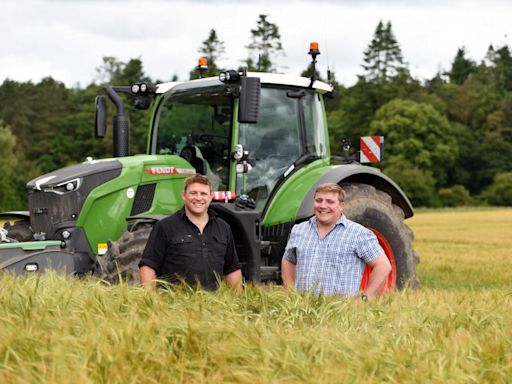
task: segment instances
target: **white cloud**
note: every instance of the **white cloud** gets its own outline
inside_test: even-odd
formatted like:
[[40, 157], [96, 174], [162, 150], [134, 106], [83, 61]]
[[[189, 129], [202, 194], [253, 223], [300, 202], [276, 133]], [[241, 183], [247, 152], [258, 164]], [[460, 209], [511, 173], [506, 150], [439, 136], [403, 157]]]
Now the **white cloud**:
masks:
[[324, 71], [328, 65], [335, 70], [338, 80], [346, 84], [352, 84], [361, 70], [363, 52], [370, 41], [379, 20], [390, 21], [413, 75], [423, 78], [433, 77], [439, 68], [448, 69], [458, 47], [465, 45], [473, 60], [482, 60], [489, 44], [509, 44], [511, 3], [504, 1], [415, 2], [399, 0], [382, 2], [374, 1], [254, 1], [243, 2], [227, 1], [35, 1], [3, 1], [0, 17], [0, 34], [2, 41], [2, 50], [0, 54], [0, 79], [9, 78], [20, 81], [38, 81], [45, 76], [51, 76], [71, 86], [78, 82], [83, 86], [93, 81], [103, 56], [113, 56], [125, 61], [139, 56], [142, 60], [149, 77], [167, 80], [175, 74], [185, 79], [199, 56], [197, 51], [211, 28], [215, 28], [226, 47], [226, 57], [220, 64], [229, 67], [237, 67], [247, 54], [245, 47], [249, 42], [250, 29], [254, 28], [259, 14], [269, 14], [269, 20], [279, 26], [286, 55], [277, 61], [291, 73], [298, 74], [307, 66], [309, 59], [307, 53], [309, 41], [319, 41], [322, 53], [319, 59], [319, 70]]

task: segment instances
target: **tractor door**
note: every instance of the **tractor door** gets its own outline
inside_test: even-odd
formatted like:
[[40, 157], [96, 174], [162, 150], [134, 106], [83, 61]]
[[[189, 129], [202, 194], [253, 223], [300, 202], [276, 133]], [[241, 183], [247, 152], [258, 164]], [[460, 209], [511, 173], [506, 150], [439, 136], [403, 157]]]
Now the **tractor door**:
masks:
[[218, 90], [205, 90], [201, 92], [197, 90], [191, 90], [168, 96], [163, 100], [158, 111], [156, 136], [154, 154], [175, 154], [184, 158], [195, 168], [196, 172], [208, 176], [212, 183], [213, 190], [227, 190], [229, 183], [229, 159], [231, 136], [233, 102], [231, 97], [222, 88]]
[[237, 194], [246, 193], [256, 201], [258, 210], [263, 211], [272, 193], [282, 180], [289, 175], [288, 171], [296, 161], [308, 154], [315, 158], [324, 157], [326, 153], [325, 138], [325, 129], [320, 96], [311, 90], [300, 89], [270, 88], [262, 88], [258, 122], [254, 124], [240, 124], [239, 141], [248, 152], [248, 162], [252, 168], [246, 173], [237, 175]]

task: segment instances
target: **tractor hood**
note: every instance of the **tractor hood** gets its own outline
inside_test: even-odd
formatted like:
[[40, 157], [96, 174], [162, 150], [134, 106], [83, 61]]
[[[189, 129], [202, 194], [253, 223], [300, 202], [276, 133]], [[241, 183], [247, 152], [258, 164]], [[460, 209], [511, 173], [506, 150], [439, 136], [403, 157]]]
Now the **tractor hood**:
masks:
[[27, 183], [30, 219], [31, 225], [35, 233], [44, 233], [47, 239], [60, 239], [59, 227], [66, 223], [68, 227], [77, 220], [78, 216], [85, 201], [93, 189], [119, 176], [122, 170], [122, 165], [119, 160], [110, 160], [91, 161], [57, 170], [39, 177]]
[[[58, 194], [63, 194], [75, 191], [82, 187], [85, 179], [89, 179], [93, 175], [97, 178], [103, 179], [100, 175], [108, 175], [107, 178], [110, 179], [119, 175], [121, 171], [122, 165], [118, 160], [109, 160], [105, 161], [101, 161], [89, 161], [84, 163], [63, 168], [46, 174], [34, 179], [27, 183], [27, 188], [31, 191], [37, 191], [52, 192]], [[96, 185], [100, 184], [92, 182]]]

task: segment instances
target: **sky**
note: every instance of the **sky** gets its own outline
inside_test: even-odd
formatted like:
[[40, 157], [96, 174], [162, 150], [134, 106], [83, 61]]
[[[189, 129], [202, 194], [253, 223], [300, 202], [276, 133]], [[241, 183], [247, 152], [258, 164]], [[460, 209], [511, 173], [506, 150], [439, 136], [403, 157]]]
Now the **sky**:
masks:
[[112, 56], [123, 62], [139, 57], [143, 62], [145, 74], [151, 78], [166, 81], [177, 75], [180, 80], [185, 80], [200, 56], [198, 50], [213, 27], [225, 45], [226, 52], [218, 64], [225, 68], [237, 68], [248, 54], [246, 47], [250, 42], [250, 30], [255, 28], [259, 14], [268, 15], [268, 20], [278, 26], [285, 55], [276, 60], [280, 72], [298, 75], [310, 63], [309, 42], [319, 42], [321, 54], [317, 59], [317, 67], [324, 78], [328, 67], [335, 71], [337, 80], [347, 86], [353, 85], [362, 72], [363, 52], [369, 45], [379, 20], [390, 23], [412, 75], [419, 80], [432, 78], [440, 71], [448, 70], [459, 47], [464, 46], [469, 57], [478, 62], [483, 60], [490, 44], [500, 47], [506, 44], [512, 46], [512, 0], [467, 1], [347, 0], [284, 1], [274, 0], [196, 0], [182, 1], [160, 0], [0, 0], [0, 82], [7, 78], [12, 80], [38, 82], [48, 75], [70, 87], [84, 87], [98, 79], [97, 68], [101, 66], [103, 57]]

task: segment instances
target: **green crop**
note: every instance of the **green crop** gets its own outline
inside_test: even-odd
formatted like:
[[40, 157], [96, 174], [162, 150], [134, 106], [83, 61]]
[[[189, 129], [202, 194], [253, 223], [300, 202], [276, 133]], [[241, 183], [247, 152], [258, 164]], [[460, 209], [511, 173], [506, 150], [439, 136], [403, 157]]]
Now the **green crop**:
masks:
[[[422, 258], [420, 278], [424, 280], [422, 288], [391, 293], [367, 304], [336, 297], [319, 297], [283, 291], [279, 286], [248, 286], [240, 296], [223, 286], [218, 292], [212, 293], [183, 288], [149, 291], [124, 284], [110, 286], [91, 278], [75, 279], [52, 273], [43, 276], [17, 277], [6, 274], [0, 276], [0, 383], [296, 383], [300, 382], [313, 383], [506, 383], [512, 381], [512, 287], [510, 283], [511, 256], [508, 236], [499, 235], [511, 230], [512, 210], [458, 212], [422, 212], [410, 223], [416, 234], [416, 245]], [[472, 224], [488, 233], [487, 241]]]

